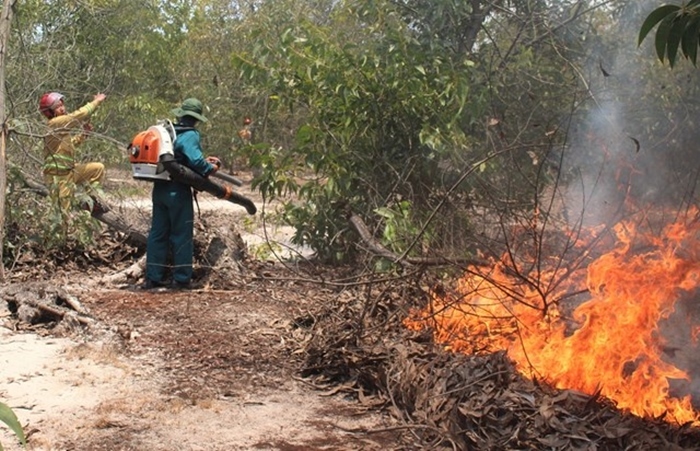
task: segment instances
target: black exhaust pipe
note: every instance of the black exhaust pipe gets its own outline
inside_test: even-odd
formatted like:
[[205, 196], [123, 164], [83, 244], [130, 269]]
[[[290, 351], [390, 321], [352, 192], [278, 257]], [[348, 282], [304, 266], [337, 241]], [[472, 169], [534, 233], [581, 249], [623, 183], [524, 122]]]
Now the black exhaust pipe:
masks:
[[171, 154], [165, 154], [160, 157], [160, 161], [173, 180], [192, 186], [195, 190], [208, 192], [218, 198], [227, 200], [233, 203], [243, 206], [250, 215], [256, 214], [257, 209], [254, 203], [249, 199], [235, 192], [229, 186], [219, 184], [207, 178], [202, 176], [186, 166], [179, 164]]

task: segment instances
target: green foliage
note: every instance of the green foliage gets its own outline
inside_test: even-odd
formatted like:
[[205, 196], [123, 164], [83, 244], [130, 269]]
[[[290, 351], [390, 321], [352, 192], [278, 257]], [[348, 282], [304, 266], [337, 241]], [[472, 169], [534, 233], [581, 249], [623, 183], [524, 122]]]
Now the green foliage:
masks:
[[[419, 228], [420, 220], [416, 218], [410, 202], [401, 199], [389, 206], [377, 208], [374, 212], [382, 218], [381, 235], [381, 243], [396, 254], [401, 255], [405, 252], [410, 256], [420, 255], [423, 250], [430, 247], [434, 238], [431, 230], [423, 231]], [[375, 269], [381, 272], [385, 272], [394, 268], [393, 262], [383, 258], [376, 262]]]
[[[420, 231], [413, 216], [410, 202], [404, 200], [397, 202], [393, 207], [381, 207], [375, 210], [378, 215], [382, 217], [384, 221], [384, 225], [382, 233], [382, 243], [388, 248], [399, 254], [405, 251], [412, 243]], [[429, 235], [423, 234], [422, 242], [429, 243], [430, 239]], [[414, 249], [412, 254], [416, 254]]]
[[651, 12], [644, 21], [639, 31], [638, 46], [642, 43], [652, 29], [658, 25], [654, 42], [657, 55], [661, 62], [667, 60], [671, 68], [676, 64], [679, 48], [684, 57], [688, 59], [695, 65], [697, 61], [697, 52], [700, 35], [700, 0], [691, 0], [681, 6], [673, 5], [664, 5]]
[[253, 257], [258, 260], [262, 260], [275, 259], [275, 256], [282, 253], [283, 249], [278, 243], [266, 241], [250, 247], [250, 251]]
[[28, 195], [18, 187], [13, 178], [17, 176], [10, 171], [10, 190], [7, 195], [8, 201], [7, 217], [6, 222], [10, 232], [6, 234], [6, 245], [7, 251], [4, 256], [11, 261], [14, 257], [14, 250], [23, 247], [33, 247], [47, 254], [60, 249], [73, 248], [88, 249], [95, 245], [95, 237], [101, 230], [101, 225], [96, 219], [92, 218], [87, 210], [91, 208], [93, 201], [85, 191], [79, 188], [74, 189], [75, 194], [69, 201], [69, 210], [65, 211], [53, 199], [58, 195], [54, 192], [50, 193], [49, 198], [38, 199]]
[[[491, 1], [427, 0], [279, 0], [274, 2], [209, 0], [189, 1], [87, 0], [79, 3], [30, 0], [17, 6], [12, 52], [8, 52], [7, 87], [14, 135], [8, 146], [8, 159], [31, 174], [39, 174], [45, 121], [36, 111], [37, 98], [45, 89], [65, 92], [70, 110], [81, 105], [97, 91], [107, 91], [108, 99], [94, 116], [95, 134], [80, 149], [80, 158], [127, 166], [125, 144], [140, 130], [165, 116], [185, 96], [198, 96], [204, 103], [210, 122], [201, 126], [204, 152], [224, 156], [226, 168], [245, 164], [254, 169], [254, 185], [267, 200], [282, 199], [286, 222], [296, 228], [295, 243], [309, 246], [328, 261], [353, 257], [355, 239], [346, 222], [348, 211], [360, 215], [372, 230], [389, 233], [396, 253], [412, 243], [410, 236], [432, 220], [413, 252], [459, 249], [470, 229], [473, 210], [502, 216], [533, 208], [533, 200], [554, 177], [556, 155], [571, 144], [566, 133], [568, 118], [587, 116], [591, 98], [591, 47], [600, 48], [606, 57], [637, 37], [618, 25], [635, 16], [627, 13], [640, 2], [536, 1], [516, 0], [496, 9]], [[647, 63], [634, 80], [647, 88], [643, 96], [622, 94], [639, 103], [632, 109], [634, 132], [652, 136], [674, 129], [678, 114], [695, 111], [676, 84], [654, 78]], [[694, 62], [698, 34], [690, 31], [697, 21], [691, 13], [698, 0], [681, 7], [689, 13], [681, 32], [677, 21], [665, 23], [663, 54], [668, 59], [683, 50]], [[46, 216], [55, 229], [30, 234], [52, 243], [74, 240], [87, 243], [89, 227], [83, 237], [72, 238], [76, 225], [63, 234], [58, 216], [41, 206], [30, 221]], [[253, 117], [256, 137], [251, 144], [235, 141], [244, 115]], [[645, 23], [640, 41], [673, 12], [668, 7]], [[622, 77], [606, 77], [606, 86], [632, 90]], [[666, 114], [666, 121], [654, 120], [651, 110]], [[13, 208], [15, 219], [25, 213]], [[578, 131], [595, 134], [594, 127]]]
[[[14, 50], [7, 60], [5, 71], [8, 97], [11, 103], [13, 117], [35, 121], [30, 131], [39, 142], [43, 136], [45, 120], [37, 111], [38, 100], [44, 91], [58, 91], [64, 94], [68, 110], [74, 110], [88, 102], [98, 92], [107, 93], [107, 99], [93, 116], [94, 134], [80, 147], [80, 157], [85, 160], [100, 161], [110, 164], [124, 163], [125, 146], [136, 132], [157, 118], [170, 117], [169, 110], [183, 98], [179, 67], [186, 66], [180, 47], [185, 41], [189, 2], [167, 2], [135, 0], [89, 0], [84, 2], [22, 2], [13, 21], [13, 35], [10, 41]], [[8, 155], [12, 158], [16, 149], [8, 148]], [[34, 157], [41, 160], [40, 145]]]
[[[345, 214], [349, 209], [371, 219], [373, 210], [396, 193], [424, 205], [440, 163], [457, 149], [447, 143], [466, 140], [456, 123], [466, 104], [469, 91], [469, 72], [473, 66], [468, 60], [458, 64], [445, 58], [439, 50], [426, 48], [413, 38], [409, 29], [397, 14], [371, 3], [351, 2], [347, 8], [338, 8], [325, 25], [295, 17], [284, 10], [266, 11], [271, 23], [257, 29], [257, 44], [250, 54], [238, 56], [235, 61], [243, 78], [263, 82], [271, 100], [270, 106], [278, 111], [293, 111], [306, 121], [297, 128], [291, 148], [270, 149], [266, 155], [248, 155], [264, 171], [255, 184], [268, 199], [293, 191], [302, 201], [286, 207], [287, 219], [298, 231], [294, 238], [297, 244], [308, 244], [321, 255], [333, 260], [349, 255], [351, 244], [344, 235], [347, 230]], [[295, 180], [302, 174], [308, 179], [302, 186]]]
[[[135, 134], [158, 119], [171, 116], [170, 111], [191, 89], [180, 68], [196, 66], [185, 62], [186, 54], [180, 49], [187, 35], [187, 22], [191, 19], [192, 1], [169, 2], [134, 0], [89, 0], [81, 2], [66, 2], [30, 0], [17, 5], [10, 44], [13, 50], [6, 59], [6, 88], [11, 137], [8, 141], [7, 158], [9, 163], [22, 168], [26, 177], [42, 182], [43, 139], [48, 130], [45, 119], [37, 110], [39, 98], [45, 91], [58, 91], [64, 94], [68, 110], [74, 110], [92, 99], [97, 92], [106, 92], [107, 99], [91, 118], [94, 130], [89, 138], [78, 148], [76, 157], [82, 162], [99, 161], [111, 167], [127, 167], [126, 145]], [[19, 240], [5, 246], [46, 246], [46, 252], [64, 247], [90, 247], [100, 226], [89, 214], [78, 209], [82, 201], [91, 202], [78, 193], [69, 215], [65, 215], [51, 203], [40, 199], [17, 183], [8, 195], [7, 209], [9, 236]]]
[[[4, 403], [0, 402], [0, 421], [9, 427], [14, 434], [16, 435], [22, 446], [26, 446], [26, 438], [22, 427], [17, 417], [11, 408]], [[0, 442], [0, 451], [4, 450]]]

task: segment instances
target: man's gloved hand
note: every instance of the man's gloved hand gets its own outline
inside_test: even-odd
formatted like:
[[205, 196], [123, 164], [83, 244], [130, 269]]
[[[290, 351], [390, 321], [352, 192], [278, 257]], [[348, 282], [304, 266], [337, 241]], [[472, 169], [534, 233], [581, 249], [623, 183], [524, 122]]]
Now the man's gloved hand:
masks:
[[219, 158], [214, 156], [208, 156], [205, 160], [214, 166], [214, 170], [211, 172], [213, 173], [217, 171], [221, 168], [222, 164]]

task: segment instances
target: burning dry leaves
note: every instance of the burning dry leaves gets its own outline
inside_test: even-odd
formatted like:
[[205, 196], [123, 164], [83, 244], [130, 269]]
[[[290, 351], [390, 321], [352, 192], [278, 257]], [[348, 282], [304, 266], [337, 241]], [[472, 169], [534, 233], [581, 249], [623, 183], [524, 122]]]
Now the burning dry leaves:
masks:
[[[315, 315], [313, 337], [305, 349], [306, 362], [301, 375], [333, 392], [342, 391], [353, 395], [368, 408], [380, 407], [388, 410], [399, 423], [396, 429], [405, 431], [404, 444], [408, 449], [505, 450], [528, 449], [574, 450], [663, 450], [699, 449], [700, 431], [689, 426], [674, 426], [661, 419], [644, 419], [620, 411], [607, 399], [566, 390], [560, 391], [521, 376], [504, 353], [476, 356], [448, 353], [434, 345], [424, 332], [408, 332], [401, 326], [397, 313], [407, 309], [406, 300], [422, 298], [422, 294], [411, 288], [397, 284], [374, 293], [378, 298], [337, 299]], [[368, 303], [375, 305], [373, 317], [366, 316]]]

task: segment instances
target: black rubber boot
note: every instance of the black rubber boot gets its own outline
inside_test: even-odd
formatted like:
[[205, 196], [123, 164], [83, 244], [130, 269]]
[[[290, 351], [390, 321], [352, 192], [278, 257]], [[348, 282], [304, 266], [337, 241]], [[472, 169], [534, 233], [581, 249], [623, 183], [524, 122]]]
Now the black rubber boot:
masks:
[[141, 289], [146, 290], [150, 290], [165, 287], [165, 284], [161, 282], [156, 282], [149, 279], [146, 279], [142, 285], [140, 287]]
[[191, 282], [185, 282], [177, 281], [173, 280], [171, 284], [171, 288], [175, 290], [187, 290], [191, 289]]

